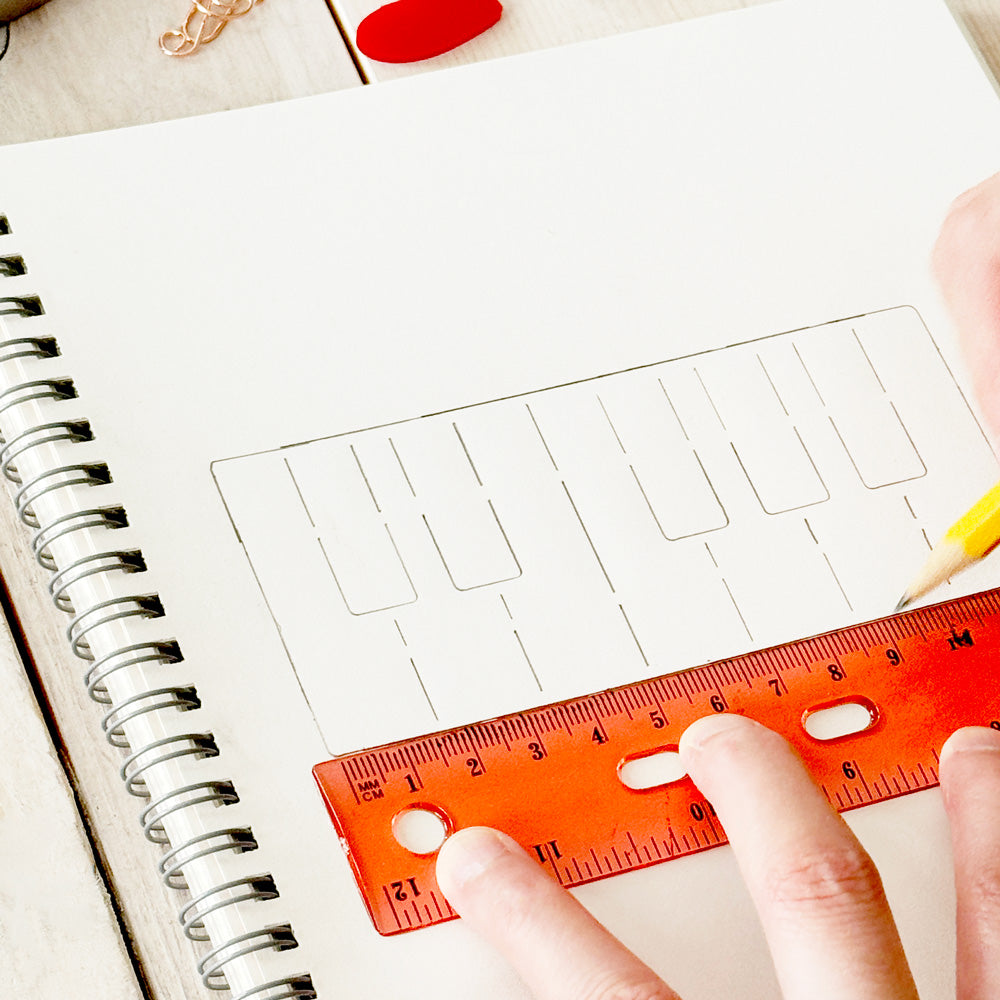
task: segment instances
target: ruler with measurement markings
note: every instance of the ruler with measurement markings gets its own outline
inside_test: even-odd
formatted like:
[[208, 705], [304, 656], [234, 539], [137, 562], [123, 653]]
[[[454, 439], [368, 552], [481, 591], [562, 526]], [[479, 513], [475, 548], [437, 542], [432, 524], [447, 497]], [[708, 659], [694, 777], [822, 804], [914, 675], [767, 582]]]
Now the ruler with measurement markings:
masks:
[[[632, 761], [668, 756], [691, 721], [714, 712], [735, 712], [756, 718], [792, 742], [833, 805], [842, 811], [934, 786], [938, 781], [938, 751], [949, 734], [964, 725], [1000, 725], [1000, 593], [997, 589], [690, 669], [462, 727], [338, 757], [313, 769], [376, 929], [387, 936], [455, 918], [434, 879], [435, 852], [420, 853], [397, 840], [400, 820], [418, 814], [436, 817], [446, 832], [473, 825], [494, 826], [514, 837], [564, 886], [573, 886], [704, 850], [727, 842], [712, 808], [686, 776], [636, 789], [622, 780]], [[823, 736], [810, 724], [839, 706], [862, 718], [846, 734]]]

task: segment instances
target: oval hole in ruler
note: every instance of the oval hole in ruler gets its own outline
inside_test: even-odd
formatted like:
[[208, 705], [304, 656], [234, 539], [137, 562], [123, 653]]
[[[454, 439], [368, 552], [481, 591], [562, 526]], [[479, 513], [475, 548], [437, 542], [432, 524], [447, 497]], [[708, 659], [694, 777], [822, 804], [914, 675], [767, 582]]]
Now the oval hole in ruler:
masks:
[[618, 777], [629, 790], [644, 791], [661, 787], [677, 781], [686, 776], [686, 772], [680, 762], [677, 745], [671, 744], [624, 758], [618, 765]]
[[421, 803], [416, 803], [403, 809], [394, 816], [392, 822], [392, 832], [397, 842], [404, 848], [414, 854], [421, 855], [434, 854], [453, 831], [451, 822], [445, 814], [434, 806]]
[[849, 736], [857, 735], [871, 729], [879, 720], [879, 711], [876, 705], [866, 698], [856, 696], [835, 702], [822, 704], [806, 711], [803, 716], [802, 724], [809, 736], [821, 742], [828, 742]]

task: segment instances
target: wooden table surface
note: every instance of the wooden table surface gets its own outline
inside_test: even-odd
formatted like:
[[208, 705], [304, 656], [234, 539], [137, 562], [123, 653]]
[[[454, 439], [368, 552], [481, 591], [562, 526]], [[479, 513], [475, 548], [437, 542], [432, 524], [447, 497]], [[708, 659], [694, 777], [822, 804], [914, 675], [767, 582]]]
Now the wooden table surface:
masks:
[[[67, 650], [62, 620], [43, 598], [45, 579], [26, 550], [27, 536], [7, 504], [0, 504], [0, 564], [22, 632], [30, 637], [34, 690], [0, 621], [0, 682], [8, 696], [8, 716], [0, 740], [0, 989], [3, 996], [178, 1000], [207, 996], [194, 970], [194, 954], [173, 917], [177, 902], [155, 877], [155, 855], [138, 830], [134, 805], [116, 777], [121, 757], [99, 737], [99, 714], [83, 693], [79, 667]], [[325, 92], [755, 4], [766, 0], [623, 0], [612, 3], [582, 3], [571, 0], [509, 0], [500, 24], [460, 49], [423, 63], [395, 66], [370, 62], [351, 45], [358, 22], [377, 5], [373, 0], [336, 0], [334, 13], [323, 0], [267, 0], [190, 58], [168, 58], [158, 50], [158, 36], [180, 25], [188, 9], [187, 0], [53, 0], [11, 25], [9, 49], [0, 64], [0, 145], [131, 125]], [[1000, 75], [1000, 0], [951, 0], [951, 5], [996, 77]], [[59, 759], [33, 699], [37, 695], [56, 721]], [[197, 179], [197, 163], [184, 185]]]

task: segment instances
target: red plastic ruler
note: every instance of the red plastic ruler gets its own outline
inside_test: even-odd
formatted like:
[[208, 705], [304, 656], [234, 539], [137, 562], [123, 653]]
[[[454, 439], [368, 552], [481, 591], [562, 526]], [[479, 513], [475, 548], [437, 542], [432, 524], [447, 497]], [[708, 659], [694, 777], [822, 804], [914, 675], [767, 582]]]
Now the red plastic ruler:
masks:
[[[725, 844], [725, 836], [711, 808], [687, 777], [636, 792], [621, 781], [624, 762], [675, 748], [681, 733], [696, 718], [723, 711], [749, 715], [782, 734], [794, 745], [834, 806], [842, 811], [936, 785], [939, 749], [951, 731], [965, 725], [1000, 725], [1000, 593], [998, 589], [578, 698], [337, 758], [314, 767], [314, 774], [340, 836], [372, 920], [381, 934], [396, 934], [455, 917], [434, 881], [434, 854], [416, 854], [400, 845], [393, 832], [394, 819], [414, 809], [437, 814], [449, 831], [473, 825], [496, 826], [511, 835], [568, 887]], [[839, 702], [863, 712], [862, 730], [829, 739], [817, 739], [806, 730], [806, 719]]]

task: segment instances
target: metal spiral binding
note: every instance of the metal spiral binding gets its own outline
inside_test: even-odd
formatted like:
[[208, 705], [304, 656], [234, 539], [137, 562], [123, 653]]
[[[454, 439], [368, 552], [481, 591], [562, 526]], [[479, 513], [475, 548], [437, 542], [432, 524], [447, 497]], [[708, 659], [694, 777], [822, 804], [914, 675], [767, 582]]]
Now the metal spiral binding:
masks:
[[[180, 810], [204, 804], [223, 806], [238, 803], [240, 799], [231, 781], [204, 781], [189, 784], [173, 789], [152, 800], [148, 806], [140, 813], [139, 820], [146, 838], [151, 842], [163, 845], [170, 843], [162, 822], [165, 817]], [[130, 788], [133, 794], [138, 794]]]
[[91, 660], [95, 657], [86, 636], [91, 632], [115, 621], [130, 618], [146, 619], [163, 617], [165, 612], [157, 594], [129, 595], [114, 598], [92, 605], [80, 613], [75, 615], [66, 631], [70, 645], [75, 655], [82, 659]]
[[[234, 997], [233, 1000], [315, 1000], [316, 994], [310, 977], [306, 975], [286, 978], [269, 982], [253, 988]], [[280, 992], [268, 992], [276, 989]]]
[[162, 738], [147, 744], [127, 757], [120, 769], [120, 775], [126, 786], [126, 790], [132, 795], [145, 798], [151, 797], [142, 773], [168, 760], [189, 756], [201, 759], [219, 756], [219, 749], [211, 733], [190, 734], [186, 733]]
[[80, 558], [54, 574], [49, 582], [48, 588], [52, 599], [59, 609], [73, 614], [74, 608], [66, 593], [73, 585], [88, 576], [119, 570], [126, 573], [137, 573], [146, 571], [145, 562], [140, 551], [136, 550], [120, 551], [96, 553]]
[[[258, 843], [249, 827], [223, 826], [172, 845], [162, 822], [168, 815], [208, 804], [223, 807], [240, 801], [235, 785], [227, 780], [196, 781], [152, 798], [144, 775], [167, 760], [218, 757], [221, 752], [211, 732], [184, 732], [132, 748], [124, 730], [129, 721], [151, 713], [186, 712], [199, 709], [202, 703], [195, 686], [166, 684], [114, 703], [105, 682], [113, 673], [141, 665], [176, 665], [184, 660], [178, 641], [170, 637], [123, 646], [97, 658], [88, 639], [97, 630], [114, 621], [164, 618], [165, 612], [157, 593], [127, 594], [77, 610], [68, 592], [84, 578], [107, 574], [145, 573], [146, 565], [140, 549], [115, 547], [85, 555], [62, 567], [52, 555], [52, 543], [77, 533], [100, 540], [104, 532], [129, 527], [125, 508], [114, 504], [87, 506], [42, 523], [34, 507], [40, 498], [54, 492], [96, 487], [112, 483], [111, 472], [103, 462], [59, 464], [25, 480], [15, 462], [34, 449], [51, 446], [68, 447], [95, 439], [86, 419], [68, 419], [37, 424], [7, 440], [0, 436], [0, 473], [18, 488], [13, 499], [19, 517], [32, 531], [31, 548], [37, 563], [52, 574], [48, 588], [56, 608], [72, 616], [66, 634], [74, 655], [90, 664], [83, 679], [92, 700], [107, 707], [100, 724], [108, 742], [127, 754], [119, 771], [128, 793], [149, 800], [138, 818], [147, 839], [168, 848], [159, 861], [160, 876], [169, 888], [186, 890], [184, 868], [196, 860], [223, 852], [242, 854], [257, 850]], [[185, 934], [194, 941], [209, 942], [203, 917], [232, 906], [277, 898], [279, 893], [269, 872], [220, 883], [189, 901], [177, 914]], [[286, 951], [298, 946], [290, 924], [273, 924], [238, 935], [209, 950], [198, 963], [199, 974], [208, 990], [229, 989], [225, 968], [236, 959], [265, 950]], [[54, 377], [23, 380], [0, 392], [0, 415], [32, 402], [61, 403], [78, 398], [72, 378]], [[299, 973], [259, 984], [232, 1000], [317, 1000], [310, 974]], [[61, 354], [55, 337], [20, 333], [0, 341], [0, 365], [15, 360], [45, 361]], [[0, 295], [0, 315], [28, 319], [45, 314], [39, 295]], [[18, 254], [0, 253], [0, 281], [28, 274], [27, 263]], [[13, 232], [8, 218], [0, 212], [0, 239]]]
[[258, 843], [249, 828], [232, 827], [209, 832], [190, 839], [179, 847], [166, 852], [161, 858], [158, 866], [163, 880], [173, 888], [186, 888], [187, 884], [183, 877], [182, 868], [194, 859], [223, 851], [232, 851], [236, 853], [245, 853], [258, 849]]
[[39, 445], [46, 444], [53, 444], [60, 441], [80, 442], [93, 440], [93, 433], [88, 421], [65, 421], [43, 424], [25, 431], [6, 442], [0, 452], [0, 470], [5, 478], [18, 485], [22, 485], [22, 480], [12, 461], [19, 455]]
[[0, 297], [0, 316], [5, 315], [34, 316], [41, 315], [45, 312], [39, 297], [33, 295], [22, 297]]
[[120, 505], [76, 511], [53, 520], [43, 529], [38, 530], [32, 537], [32, 549], [37, 561], [42, 568], [55, 572], [58, 567], [49, 550], [49, 545], [57, 539], [77, 531], [97, 529], [102, 527], [112, 529], [127, 527], [128, 522], [125, 510]]
[[143, 692], [119, 702], [102, 717], [101, 725], [107, 740], [111, 745], [126, 750], [130, 748], [124, 732], [125, 723], [146, 713], [162, 711], [171, 708], [176, 708], [180, 711], [187, 711], [202, 707], [195, 687], [189, 686], [184, 688], [172, 687], [158, 688]]
[[22, 275], [26, 273], [26, 266], [22, 257], [16, 255], [10, 256], [0, 257], [0, 276], [11, 277]]
[[0, 394], [0, 416], [10, 408], [29, 402], [48, 398], [61, 400], [75, 397], [77, 393], [71, 379], [49, 379], [24, 382], [12, 387]]
[[116, 649], [100, 659], [92, 660], [92, 665], [83, 676], [90, 698], [99, 704], [112, 705], [112, 700], [103, 682], [109, 676], [119, 670], [143, 663], [177, 664], [183, 660], [179, 645], [173, 640], [141, 643]]
[[297, 942], [288, 924], [273, 925], [238, 935], [207, 953], [198, 964], [198, 970], [206, 987], [212, 990], [228, 990], [229, 986], [223, 971], [225, 965], [237, 958], [262, 950], [273, 950], [282, 951], [297, 947]]
[[[307, 975], [275, 980], [253, 988], [234, 997], [233, 1000], [315, 1000], [316, 995], [311, 978]], [[276, 989], [280, 992], [268, 992]]]
[[278, 893], [272, 877], [265, 873], [249, 879], [240, 879], [218, 885], [192, 899], [179, 913], [179, 919], [186, 936], [195, 941], [209, 941], [208, 936], [204, 929], [203, 918], [209, 913], [234, 903], [277, 898]]
[[0, 362], [9, 361], [21, 358], [50, 358], [58, 356], [59, 352], [55, 337], [27, 337], [11, 338], [5, 341], [3, 347], [0, 351]]
[[14, 499], [19, 517], [27, 526], [37, 529], [42, 527], [31, 505], [42, 496], [55, 491], [75, 486], [96, 486], [111, 483], [110, 470], [101, 462], [75, 465], [61, 466], [46, 471], [24, 483], [16, 493]]

